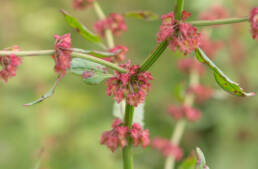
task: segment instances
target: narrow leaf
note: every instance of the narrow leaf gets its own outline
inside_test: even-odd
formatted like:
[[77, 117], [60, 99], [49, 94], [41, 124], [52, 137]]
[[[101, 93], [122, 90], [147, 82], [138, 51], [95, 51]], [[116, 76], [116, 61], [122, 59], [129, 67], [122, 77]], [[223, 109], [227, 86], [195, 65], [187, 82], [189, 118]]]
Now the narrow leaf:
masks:
[[197, 158], [195, 156], [191, 155], [192, 156], [187, 157], [180, 165], [178, 169], [196, 169]]
[[[133, 123], [137, 123], [141, 125], [143, 128], [144, 126], [144, 103], [141, 103], [143, 104], [139, 104], [136, 108], [135, 106], [134, 112]], [[118, 104], [119, 103], [114, 102], [113, 109], [113, 116], [118, 117], [116, 118], [124, 119], [125, 107], [125, 100], [123, 100], [123, 101]]]
[[197, 158], [197, 162], [196, 169], [209, 169], [209, 168], [206, 164], [206, 160], [204, 155], [200, 148], [197, 147], [196, 150]]
[[72, 16], [68, 14], [69, 13], [63, 10], [61, 10], [61, 13], [64, 15], [65, 19], [69, 25], [73, 28], [82, 36], [86, 39], [90, 41], [90, 42], [97, 43], [101, 43], [101, 38], [97, 35], [88, 30], [88, 29], [75, 18]]
[[256, 94], [252, 92], [250, 93], [248, 93], [244, 92], [242, 88], [235, 82], [234, 82], [227, 77], [216, 65], [212, 62], [200, 48], [197, 48], [195, 51], [196, 57], [200, 62], [205, 64], [207, 65], [213, 70], [216, 81], [220, 86], [222, 88], [226, 91], [234, 95], [239, 96], [253, 96]]
[[70, 71], [75, 74], [78, 75], [80, 75], [85, 83], [93, 85], [98, 84], [107, 79], [113, 76], [112, 74], [108, 74], [106, 69], [107, 68], [101, 65], [84, 59], [79, 58], [75, 58], [73, 59], [72, 59]]
[[27, 104], [24, 104], [24, 106], [32, 106], [33, 105], [41, 102], [53, 95], [57, 86], [57, 85], [62, 78], [62, 76], [59, 76], [54, 84], [51, 88], [46, 94], [42, 96], [38, 99], [34, 101]]
[[111, 52], [107, 52], [92, 50], [86, 50], [75, 48], [71, 48], [71, 52], [72, 51], [80, 53], [87, 54], [100, 58], [102, 58], [109, 57], [117, 55], [120, 51], [121, 50], [117, 50], [117, 51], [113, 53]]
[[143, 20], [147, 20], [152, 21], [150, 20], [155, 20], [159, 19], [159, 15], [150, 11], [130, 11], [125, 13], [124, 12], [124, 16], [130, 18], [140, 19]]

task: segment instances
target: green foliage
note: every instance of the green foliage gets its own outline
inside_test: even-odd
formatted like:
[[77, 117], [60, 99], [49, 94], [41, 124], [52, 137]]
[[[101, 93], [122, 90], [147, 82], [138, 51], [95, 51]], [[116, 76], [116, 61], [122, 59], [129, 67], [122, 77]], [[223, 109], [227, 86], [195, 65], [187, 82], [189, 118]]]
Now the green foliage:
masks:
[[196, 169], [197, 158], [196, 157], [192, 155], [193, 156], [190, 156], [183, 161], [178, 168], [179, 169]]
[[106, 72], [106, 67], [105, 67], [101, 65], [84, 59], [78, 58], [74, 58], [71, 63], [71, 67], [70, 71], [75, 74], [78, 75], [83, 76], [83, 73], [86, 72], [89, 74], [88, 77], [84, 77], [83, 81], [88, 84], [89, 84], [93, 85], [98, 84], [107, 79], [113, 76], [113, 75]]
[[146, 20], [150, 21], [159, 19], [159, 15], [155, 13], [154, 13], [151, 11], [130, 11], [123, 14], [123, 15], [128, 18], [133, 18], [142, 20]]
[[205, 64], [209, 66], [213, 71], [214, 72], [214, 76], [217, 82], [220, 86], [221, 87], [226, 91], [234, 95], [239, 96], [252, 96], [256, 94], [254, 93], [248, 93], [244, 92], [242, 88], [235, 82], [234, 82], [227, 77], [213, 62], [209, 59], [203, 51], [203, 50], [199, 48], [195, 50], [196, 57], [200, 62]]
[[96, 57], [102, 58], [114, 56], [121, 51], [119, 50], [115, 52], [117, 53], [106, 52], [94, 50], [86, 50], [75, 48], [74, 48], [71, 50], [79, 53], [81, 53], [95, 56]]

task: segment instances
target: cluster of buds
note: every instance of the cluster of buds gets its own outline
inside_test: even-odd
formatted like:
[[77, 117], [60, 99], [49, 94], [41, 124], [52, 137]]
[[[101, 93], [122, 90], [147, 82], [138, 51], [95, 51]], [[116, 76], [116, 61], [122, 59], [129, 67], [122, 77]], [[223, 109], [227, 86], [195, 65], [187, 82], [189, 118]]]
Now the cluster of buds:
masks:
[[106, 91], [108, 96], [113, 96], [115, 101], [119, 103], [124, 99], [125, 99], [127, 103], [136, 107], [139, 105], [137, 104], [143, 103], [148, 92], [151, 88], [150, 80], [153, 80], [151, 73], [147, 72], [139, 72], [139, 67], [138, 65], [134, 65], [130, 66], [130, 62], [128, 62], [125, 64], [119, 65], [123, 68], [127, 70], [127, 72], [125, 73], [121, 73], [116, 71], [114, 76], [110, 78], [106, 81], [107, 87], [107, 91]]
[[195, 59], [193, 58], [183, 58], [178, 60], [177, 65], [178, 69], [184, 73], [188, 74], [192, 71], [196, 71], [199, 75], [203, 75], [205, 73], [205, 69], [203, 65], [204, 64], [202, 64]]
[[56, 64], [55, 65], [55, 71], [61, 75], [62, 76], [64, 76], [66, 74], [66, 70], [70, 68], [71, 60], [71, 50], [70, 52], [71, 44], [71, 35], [69, 34], [65, 34], [61, 36], [57, 35], [54, 35], [55, 40], [56, 39], [54, 47], [56, 51], [55, 53], [52, 57], [54, 60]]
[[118, 119], [115, 119], [112, 125], [112, 130], [108, 131], [105, 131], [102, 135], [100, 141], [101, 144], [104, 144], [113, 152], [119, 147], [123, 148], [128, 145], [128, 139], [132, 139], [132, 144], [135, 146], [140, 146], [140, 145], [145, 148], [150, 142], [149, 137], [149, 131], [147, 130], [143, 130], [139, 124], [135, 123], [133, 124], [131, 129], [130, 129], [126, 126], [124, 126], [122, 121], [121, 120], [117, 118]]
[[171, 143], [169, 140], [157, 137], [152, 140], [152, 147], [157, 150], [161, 152], [164, 155], [162, 156], [168, 157], [170, 156], [175, 158], [177, 161], [181, 160], [181, 159], [183, 156], [183, 151], [176, 145]]
[[251, 24], [251, 31], [253, 39], [254, 39], [258, 40], [258, 7], [257, 7], [253, 9], [252, 9], [249, 20]]
[[126, 27], [125, 21], [122, 15], [116, 13], [112, 13], [104, 19], [97, 21], [94, 26], [95, 31], [103, 37], [104, 37], [106, 29], [110, 29], [115, 36], [119, 36], [124, 32], [127, 30], [127, 25]]
[[74, 0], [73, 3], [73, 8], [77, 10], [82, 10], [86, 8], [87, 8], [92, 5], [95, 0]]
[[177, 48], [178, 49], [184, 53], [186, 55], [190, 53], [200, 46], [201, 34], [197, 32], [197, 29], [190, 24], [186, 23], [184, 20], [190, 16], [190, 13], [183, 11], [182, 14], [182, 21], [176, 20], [173, 12], [171, 12], [162, 16], [162, 23], [160, 27], [160, 31], [157, 34], [157, 42], [159, 43], [165, 40], [168, 40], [170, 49], [175, 52]]
[[128, 48], [126, 46], [118, 45], [113, 48], [109, 50], [109, 52], [114, 53], [115, 53], [115, 56], [111, 56], [111, 57], [104, 58], [104, 60], [116, 63], [119, 63], [125, 60], [126, 56], [127, 51], [128, 53]]
[[181, 106], [170, 105], [168, 109], [169, 114], [175, 119], [178, 120], [184, 118], [185, 118], [190, 121], [196, 121], [200, 120], [200, 119], [202, 116], [201, 111], [190, 106], [183, 105]]
[[[14, 54], [9, 54], [11, 55], [1, 56], [0, 57], [0, 65], [2, 68], [2, 70], [0, 72], [0, 78], [1, 78], [6, 82], [8, 82], [8, 78], [15, 76], [16, 76], [16, 72], [17, 68], [21, 63], [21, 58], [17, 56]], [[17, 46], [15, 46], [9, 49], [5, 49], [5, 50], [18, 51], [21, 49]]]
[[204, 102], [210, 98], [212, 97], [213, 93], [213, 89], [209, 87], [199, 84], [194, 86], [193, 86], [189, 88], [188, 92], [192, 93], [196, 96], [195, 97], [196, 102], [200, 104]]

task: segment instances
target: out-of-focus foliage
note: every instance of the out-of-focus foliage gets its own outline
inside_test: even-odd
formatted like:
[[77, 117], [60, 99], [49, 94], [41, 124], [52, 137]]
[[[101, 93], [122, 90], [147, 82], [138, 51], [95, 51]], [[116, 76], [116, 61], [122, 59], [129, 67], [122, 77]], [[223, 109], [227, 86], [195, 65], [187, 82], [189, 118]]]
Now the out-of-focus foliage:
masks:
[[[83, 83], [80, 77], [67, 74], [56, 89], [55, 95], [40, 104], [30, 107], [21, 106], [25, 103], [39, 97], [50, 88], [56, 77], [53, 61], [49, 55], [40, 57], [26, 57], [18, 70], [17, 77], [13, 78], [6, 84], [0, 81], [0, 169], [32, 169], [38, 161], [40, 149], [44, 148], [41, 158], [41, 169], [93, 169], [97, 168], [118, 169], [122, 167], [120, 152], [113, 154], [105, 147], [99, 144], [99, 138], [102, 132], [111, 127], [113, 102], [112, 98], [105, 95], [105, 85], [90, 86]], [[235, 97], [225, 93], [226, 97], [219, 97], [225, 99], [213, 99], [198, 107], [204, 112], [202, 121], [188, 126], [181, 145], [186, 155], [198, 145], [205, 153], [206, 160], [210, 168], [223, 169], [233, 168], [238, 169], [256, 169], [258, 165], [257, 157], [258, 153], [258, 101], [257, 97], [247, 98]], [[3, 48], [17, 44], [24, 50], [48, 49], [53, 48], [54, 40], [53, 35], [72, 32], [73, 47], [87, 49], [98, 49], [80, 36], [68, 26], [58, 9], [64, 9], [77, 18], [90, 29], [97, 18], [92, 8], [85, 11], [73, 11], [71, 0], [1, 0], [0, 11], [0, 47]], [[218, 39], [223, 40], [223, 47], [214, 58], [215, 62], [233, 79], [239, 82], [243, 88], [257, 91], [258, 81], [257, 74], [258, 52], [257, 43], [251, 37], [249, 24], [243, 23], [233, 25], [219, 26], [211, 28], [202, 28], [210, 31], [212, 39]], [[183, 81], [187, 84], [187, 76], [180, 73], [176, 67], [176, 59], [182, 56], [167, 49], [156, 64], [150, 69], [155, 79], [152, 83], [152, 90], [148, 96], [145, 106], [145, 127], [150, 129], [151, 136], [161, 136], [169, 138], [175, 123], [166, 112], [168, 104], [177, 102], [174, 92], [178, 83]], [[115, 43], [129, 46], [128, 55], [133, 63], [141, 63], [156, 45], [155, 33], [159, 30], [160, 20], [146, 22], [141, 20], [127, 19], [128, 31]], [[158, 1], [154, 0], [143, 1], [135, 0], [126, 1], [116, 0], [108, 1], [100, 0], [100, 4], [106, 12], [122, 12], [140, 10], [150, 10], [158, 14], [162, 14], [174, 9], [175, 1], [169, 0]], [[154, 150], [148, 148], [144, 150], [135, 148], [135, 167], [143, 169], [159, 169], [163, 167], [164, 159]], [[258, 4], [255, 0], [221, 0], [222, 4], [228, 9], [230, 16], [246, 16], [252, 7]], [[207, 9], [214, 2], [209, 0], [186, 0], [186, 9], [192, 13], [191, 19], [197, 18], [200, 9]], [[214, 82], [210, 71], [200, 80], [204, 83], [213, 86], [216, 90], [221, 90]]]

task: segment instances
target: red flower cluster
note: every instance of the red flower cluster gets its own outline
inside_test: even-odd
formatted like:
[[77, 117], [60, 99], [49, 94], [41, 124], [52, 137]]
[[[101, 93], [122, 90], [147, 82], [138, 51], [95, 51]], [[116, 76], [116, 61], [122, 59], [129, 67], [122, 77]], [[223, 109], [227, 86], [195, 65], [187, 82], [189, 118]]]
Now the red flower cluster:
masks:
[[124, 59], [125, 61], [126, 55], [127, 51], [128, 53], [128, 48], [126, 46], [118, 45], [113, 48], [109, 50], [109, 52], [116, 53], [116, 55], [111, 57], [104, 58], [104, 60], [116, 63], [119, 63], [123, 61]]
[[127, 139], [128, 139], [129, 136], [133, 141], [133, 145], [136, 146], [142, 145], [142, 147], [146, 147], [150, 142], [149, 137], [149, 131], [147, 130], [142, 130], [141, 126], [139, 124], [135, 123], [133, 125], [131, 129], [130, 130], [127, 126], [123, 126], [123, 123], [119, 118], [115, 119], [112, 125], [112, 130], [108, 131], [105, 131], [102, 135], [100, 141], [101, 144], [105, 144], [113, 153], [118, 147], [120, 147], [124, 148], [128, 143]]
[[188, 74], [193, 70], [194, 70], [200, 74], [201, 75], [203, 75], [205, 73], [205, 69], [203, 65], [195, 59], [193, 58], [183, 58], [178, 60], [177, 65], [178, 69], [183, 72]]
[[92, 5], [95, 0], [74, 0], [73, 3], [73, 8], [77, 10], [82, 10]]
[[130, 66], [130, 62], [128, 62], [125, 64], [120, 65], [120, 66], [129, 71], [126, 73], [121, 73], [116, 71], [114, 77], [112, 77], [106, 81], [107, 87], [107, 91], [106, 91], [108, 96], [113, 96], [116, 101], [116, 102], [120, 103], [125, 98], [127, 103], [136, 107], [139, 103], [143, 103], [148, 91], [151, 89], [151, 85], [148, 81], [153, 80], [151, 73], [147, 72], [142, 72], [138, 73], [139, 67], [138, 65], [134, 65]]
[[215, 41], [211, 40], [209, 36], [208, 37], [207, 32], [202, 32], [202, 35], [200, 47], [202, 48], [208, 57], [213, 58], [213, 57], [218, 51], [222, 46], [222, 42], [220, 41]]
[[186, 23], [184, 20], [190, 16], [190, 13], [183, 11], [182, 16], [182, 21], [175, 20], [174, 13], [171, 12], [162, 16], [162, 23], [160, 27], [160, 32], [157, 33], [157, 42], [159, 43], [165, 40], [169, 40], [169, 46], [172, 51], [176, 51], [176, 49], [178, 49], [184, 53], [185, 55], [190, 53], [200, 46], [200, 41], [201, 37], [200, 33], [197, 32], [197, 29], [190, 24]]
[[200, 110], [194, 109], [193, 107], [187, 106], [179, 106], [171, 105], [168, 110], [169, 114], [175, 119], [177, 120], [183, 118], [184, 116], [187, 120], [192, 121], [197, 121], [201, 118], [202, 114], [201, 114]]
[[100, 20], [95, 23], [94, 27], [95, 31], [103, 37], [104, 37], [106, 29], [110, 29], [115, 36], [119, 36], [128, 29], [127, 28], [127, 27], [124, 20], [123, 16], [119, 14], [115, 13], [111, 13], [106, 19]]
[[254, 39], [258, 40], [258, 7], [256, 7], [252, 9], [249, 20], [251, 24], [251, 31], [253, 39]]
[[[16, 76], [16, 72], [17, 68], [21, 63], [21, 58], [20, 58], [14, 54], [9, 54], [11, 55], [4, 56], [0, 56], [0, 65], [2, 66], [2, 70], [0, 72], [0, 78], [1, 78], [6, 82], [8, 82], [8, 78], [15, 76]], [[10, 49], [13, 51], [17, 51], [21, 49], [17, 46], [15, 46]]]
[[56, 39], [54, 47], [56, 51], [54, 55], [52, 57], [55, 61], [56, 65], [55, 66], [55, 71], [61, 75], [64, 76], [66, 72], [67, 71], [65, 70], [70, 68], [71, 56], [71, 52], [72, 51], [66, 50], [71, 48], [71, 36], [70, 34], [66, 34], [61, 36], [57, 35], [54, 35], [55, 40]]
[[222, 6], [217, 4], [215, 5], [214, 5], [209, 8], [201, 13], [200, 12], [199, 18], [203, 20], [209, 20], [222, 19], [228, 17], [228, 13], [226, 9], [227, 8], [225, 8]]
[[196, 98], [196, 100], [198, 103], [202, 103], [210, 98], [213, 94], [213, 89], [200, 84], [192, 87], [190, 87], [189, 92], [193, 92], [191, 93], [195, 94]]
[[152, 140], [152, 147], [158, 150], [159, 151], [166, 157], [170, 156], [175, 157], [176, 160], [178, 161], [182, 159], [183, 155], [183, 153], [181, 149], [176, 145], [172, 144], [169, 140], [157, 137]]

